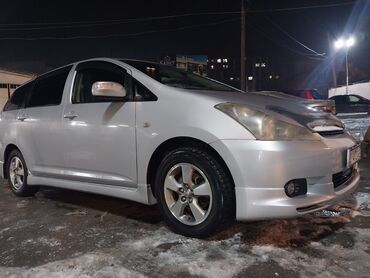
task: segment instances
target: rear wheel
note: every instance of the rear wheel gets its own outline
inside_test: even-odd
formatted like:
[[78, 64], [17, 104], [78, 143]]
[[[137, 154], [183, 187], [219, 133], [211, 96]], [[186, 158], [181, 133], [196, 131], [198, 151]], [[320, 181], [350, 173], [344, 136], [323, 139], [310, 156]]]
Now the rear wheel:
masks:
[[37, 192], [38, 187], [32, 186], [27, 185], [28, 170], [26, 164], [22, 155], [19, 150], [14, 150], [10, 153], [7, 164], [7, 168], [8, 180], [10, 187], [15, 195], [20, 196], [30, 196]]
[[205, 237], [235, 220], [235, 195], [233, 183], [229, 175], [223, 167], [212, 154], [199, 148], [184, 147], [172, 151], [166, 155], [159, 166], [156, 178], [155, 188], [158, 205], [166, 223], [174, 231], [185, 236], [198, 237]]

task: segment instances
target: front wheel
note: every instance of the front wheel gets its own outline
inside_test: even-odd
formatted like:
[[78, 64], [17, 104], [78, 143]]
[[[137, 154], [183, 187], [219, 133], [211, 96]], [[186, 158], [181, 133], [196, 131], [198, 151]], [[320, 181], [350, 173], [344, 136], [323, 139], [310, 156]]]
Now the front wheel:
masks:
[[21, 153], [17, 150], [13, 150], [10, 154], [8, 159], [7, 166], [7, 173], [9, 184], [11, 189], [15, 195], [24, 197], [27, 196], [31, 196], [38, 191], [38, 187], [34, 186], [29, 186], [27, 182], [28, 172], [27, 166]]
[[199, 148], [189, 147], [183, 147], [172, 151], [166, 155], [159, 166], [156, 177], [155, 186], [157, 200], [161, 212], [167, 225], [175, 232], [187, 236], [203, 238], [209, 235], [219, 229], [234, 221], [235, 217], [235, 195], [234, 186], [229, 174], [214, 156], [209, 152]]

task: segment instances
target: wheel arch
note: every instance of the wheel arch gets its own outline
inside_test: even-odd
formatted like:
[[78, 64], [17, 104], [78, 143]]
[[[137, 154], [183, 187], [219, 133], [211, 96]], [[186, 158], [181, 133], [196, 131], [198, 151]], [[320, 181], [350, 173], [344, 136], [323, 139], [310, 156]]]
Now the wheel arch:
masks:
[[192, 137], [175, 137], [165, 141], [158, 146], [153, 153], [148, 163], [146, 179], [151, 188], [153, 195], [155, 194], [154, 183], [155, 175], [157, 171], [158, 167], [160, 163], [167, 153], [176, 148], [183, 147], [187, 147], [192, 146], [201, 148], [210, 152], [218, 161], [224, 168], [226, 172], [229, 176], [235, 188], [235, 184], [233, 178], [233, 177], [226, 163], [219, 153], [211, 146], [203, 141]]

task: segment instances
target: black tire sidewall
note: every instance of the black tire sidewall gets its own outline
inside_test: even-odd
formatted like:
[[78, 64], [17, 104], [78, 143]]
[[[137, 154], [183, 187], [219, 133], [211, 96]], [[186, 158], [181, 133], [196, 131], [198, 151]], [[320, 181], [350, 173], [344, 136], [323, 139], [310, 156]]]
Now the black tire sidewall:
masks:
[[[183, 150], [179, 149], [167, 155], [162, 161], [158, 168], [155, 185], [156, 194], [159, 207], [166, 223], [171, 228], [176, 232], [186, 236], [199, 237], [203, 237], [208, 235], [218, 227], [222, 219], [222, 212], [224, 200], [220, 184], [219, 174], [213, 165], [216, 161], [208, 161], [196, 152], [188, 150]], [[208, 180], [212, 189], [212, 205], [211, 210], [206, 220], [199, 224], [192, 226], [184, 224], [178, 220], [173, 216], [166, 203], [164, 196], [164, 182], [167, 174], [172, 167], [180, 163], [188, 163], [193, 165], [200, 169], [204, 173]]]

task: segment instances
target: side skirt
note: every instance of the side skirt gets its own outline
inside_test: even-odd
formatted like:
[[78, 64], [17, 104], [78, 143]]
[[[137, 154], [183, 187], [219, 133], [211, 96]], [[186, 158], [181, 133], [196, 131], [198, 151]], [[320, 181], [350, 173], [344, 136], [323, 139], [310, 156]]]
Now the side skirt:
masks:
[[68, 189], [92, 193], [115, 197], [129, 200], [149, 205], [156, 204], [156, 199], [152, 196], [150, 185], [144, 184], [138, 185], [136, 188], [128, 187], [107, 185], [67, 180], [44, 177], [29, 175], [28, 178], [28, 184], [33, 185], [41, 185]]

